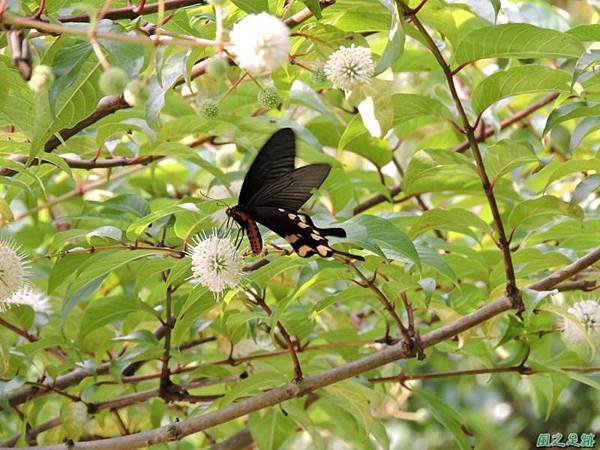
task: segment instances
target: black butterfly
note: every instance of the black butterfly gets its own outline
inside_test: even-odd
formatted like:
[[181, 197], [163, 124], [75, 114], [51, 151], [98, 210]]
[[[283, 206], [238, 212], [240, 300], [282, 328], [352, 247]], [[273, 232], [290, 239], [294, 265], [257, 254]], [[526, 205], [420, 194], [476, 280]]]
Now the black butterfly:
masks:
[[347, 237], [343, 228], [330, 228], [322, 229], [315, 226], [310, 217], [297, 212], [310, 197], [313, 190], [319, 187], [328, 175], [331, 168], [328, 164], [313, 164], [295, 169], [295, 134], [290, 128], [284, 128], [279, 130], [271, 136], [261, 149], [251, 166], [244, 180], [239, 197], [238, 205], [227, 209], [226, 214], [240, 225], [243, 233], [247, 233], [252, 252], [260, 255], [263, 245], [257, 222], [272, 230], [288, 242], [299, 256], [306, 257], [316, 254], [323, 257], [329, 257], [338, 254], [355, 259], [364, 260], [362, 257], [342, 252], [331, 248], [325, 236]]

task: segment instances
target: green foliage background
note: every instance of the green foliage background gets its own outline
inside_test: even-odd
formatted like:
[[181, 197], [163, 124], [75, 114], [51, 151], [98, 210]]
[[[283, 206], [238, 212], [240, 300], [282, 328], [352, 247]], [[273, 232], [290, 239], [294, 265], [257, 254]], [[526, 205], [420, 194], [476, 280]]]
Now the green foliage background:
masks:
[[[313, 375], [379, 350], [383, 336], [399, 332], [373, 290], [356, 283], [357, 275], [340, 261], [268, 253], [268, 264], [247, 273], [247, 284], [264, 294], [272, 315], [250, 303], [244, 290], [232, 290], [219, 299], [190, 280], [190, 259], [180, 257], [185, 243], [225, 221], [223, 202], [233, 206], [242, 179], [259, 146], [278, 128], [291, 125], [297, 133], [299, 163], [331, 163], [333, 171], [307, 208], [317, 224], [340, 223], [350, 236], [337, 246], [362, 253], [367, 261], [358, 266], [406, 318], [400, 294], [405, 292], [414, 308], [416, 328], [422, 334], [471, 312], [503, 294], [506, 281], [493, 218], [444, 74], [412, 20], [392, 1], [337, 0], [320, 6], [317, 1], [237, 0], [226, 3], [225, 27], [229, 29], [247, 13], [265, 11], [286, 18], [308, 6], [315, 13], [293, 27], [292, 60], [259, 84], [274, 84], [283, 99], [280, 108], [267, 111], [256, 102], [261, 87], [248, 78], [236, 86], [242, 72], [232, 64], [222, 78], [207, 75], [202, 68], [215, 49], [97, 39], [109, 63], [148, 83], [149, 102], [132, 108], [118, 98], [104, 98], [98, 83], [102, 68], [87, 36], [23, 29], [34, 63], [49, 65], [57, 78], [49, 91], [34, 94], [11, 60], [7, 31], [0, 32], [0, 166], [11, 170], [0, 178], [0, 221], [3, 235], [14, 239], [32, 259], [33, 283], [51, 296], [53, 311], [44, 316], [23, 305], [0, 314], [3, 321], [27, 332], [31, 339], [0, 326], [0, 439], [21, 445], [97, 439], [152, 429], [207, 412], [290, 381], [294, 370], [275, 325], [280, 320], [304, 350], [298, 354], [305, 374]], [[600, 4], [595, 1], [428, 1], [416, 13], [453, 70], [459, 97], [479, 137], [483, 161], [508, 235], [518, 287], [527, 286], [599, 246], [600, 230], [598, 210], [600, 77], [597, 73]], [[523, 290], [527, 310], [522, 322], [509, 312], [427, 350], [425, 361], [403, 360], [183, 439], [172, 447], [205, 448], [247, 428], [258, 449], [297, 448], [532, 448], [539, 432], [595, 432], [600, 428], [597, 375], [561, 369], [593, 367], [597, 359], [589, 346], [571, 348], [561, 340], [559, 316], [576, 300], [599, 297], [597, 293], [573, 289], [550, 296]], [[199, 3], [133, 19], [102, 20], [98, 32], [126, 33], [174, 14], [160, 29], [177, 38], [215, 39], [214, 7]], [[348, 97], [312, 74], [340, 45], [370, 46], [380, 75]], [[209, 381], [187, 391], [205, 400], [166, 402], [156, 394], [114, 410], [98, 405], [157, 387], [163, 353], [166, 292], [172, 297], [171, 367], [175, 384]], [[13, 408], [9, 404], [10, 392], [80, 369], [91, 371], [80, 383], [53, 392], [46, 389]], [[372, 384], [371, 378], [517, 366], [522, 362], [536, 373], [511, 372]], [[43, 14], [53, 25], [69, 14], [97, 14], [103, 1], [48, 0]], [[216, 119], [198, 116], [195, 95], [221, 98]], [[7, 17], [32, 17], [39, 2], [9, 0]], [[111, 102], [117, 107], [83, 127], [78, 125]], [[579, 273], [574, 281], [596, 282], [598, 266]], [[356, 108], [363, 100], [373, 101], [374, 115]], [[29, 431], [56, 418], [61, 419], [42, 433]], [[122, 371], [144, 361], [127, 379]], [[108, 169], [97, 165], [115, 160], [123, 162]], [[266, 242], [282, 242], [265, 230]], [[125, 1], [113, 1], [111, 8], [126, 7]], [[263, 258], [245, 258], [248, 266]]]

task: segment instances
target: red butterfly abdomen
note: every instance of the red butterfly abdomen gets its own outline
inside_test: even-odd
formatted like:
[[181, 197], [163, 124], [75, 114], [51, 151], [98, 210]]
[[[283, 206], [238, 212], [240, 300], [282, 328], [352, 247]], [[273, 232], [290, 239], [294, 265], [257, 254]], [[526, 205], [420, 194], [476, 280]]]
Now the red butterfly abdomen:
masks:
[[252, 252], [256, 255], [261, 253], [262, 249], [262, 241], [260, 233], [258, 227], [256, 223], [252, 218], [248, 218], [246, 225], [246, 229]]
[[262, 240], [256, 221], [246, 212], [237, 207], [229, 208], [227, 214], [235, 219], [245, 230], [247, 234], [252, 252], [256, 255], [262, 253]]

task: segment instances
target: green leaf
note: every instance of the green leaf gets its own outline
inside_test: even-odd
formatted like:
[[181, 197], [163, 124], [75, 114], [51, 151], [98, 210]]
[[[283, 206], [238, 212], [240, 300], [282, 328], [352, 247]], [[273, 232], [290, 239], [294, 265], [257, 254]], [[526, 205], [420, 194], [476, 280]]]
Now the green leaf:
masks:
[[541, 28], [525, 23], [512, 23], [476, 29], [467, 34], [461, 41], [455, 52], [456, 63], [460, 65], [481, 59], [497, 57], [533, 58], [552, 57], [578, 58], [585, 49], [578, 39], [567, 34], [550, 29]]
[[378, 167], [383, 167], [392, 160], [392, 151], [388, 142], [384, 139], [373, 137], [369, 134], [363, 123], [361, 116], [355, 115], [352, 119], [344, 131], [338, 144], [338, 149], [352, 152], [362, 156], [370, 161]]
[[515, 229], [536, 218], [545, 217], [546, 219], [561, 215], [569, 216], [579, 218], [583, 218], [583, 211], [577, 206], [573, 206], [553, 196], [546, 195], [536, 199], [526, 200], [516, 205], [509, 216], [508, 223], [510, 228]]
[[99, 90], [97, 80], [99, 76], [101, 64], [96, 60], [88, 57], [88, 61], [83, 64], [74, 81], [58, 94], [56, 102], [48, 105], [36, 102], [35, 109], [36, 119], [31, 143], [30, 156], [36, 156], [41, 152], [46, 141], [54, 134], [62, 129], [71, 127], [94, 111], [102, 95]]
[[595, 171], [600, 172], [600, 154], [594, 158], [581, 160], [571, 160], [564, 162], [552, 167], [548, 166], [551, 171], [544, 188], [545, 189], [552, 183], [555, 181], [573, 173], [588, 171]]
[[285, 402], [283, 406], [285, 410], [305, 431], [309, 433], [312, 439], [312, 445], [318, 450], [324, 450], [326, 449], [324, 441], [319, 432], [316, 428], [305, 407], [303, 399], [296, 399]]
[[566, 33], [578, 39], [583, 42], [591, 42], [600, 41], [600, 24], [585, 24], [583, 25], [579, 25], [567, 31]]
[[78, 335], [79, 342], [83, 341], [87, 335], [109, 323], [119, 320], [123, 320], [128, 314], [143, 311], [137, 299], [127, 296], [115, 296], [117, 297], [102, 298], [91, 302], [86, 308], [80, 323]]
[[585, 117], [592, 117], [600, 115], [600, 105], [589, 105], [585, 102], [574, 102], [559, 107], [551, 112], [547, 119], [543, 133], [544, 135], [561, 123], [578, 118]]
[[582, 181], [577, 185], [573, 193], [571, 204], [575, 204], [580, 203], [586, 199], [587, 197], [600, 188], [600, 173], [596, 173], [588, 176]]
[[265, 11], [269, 11], [268, 0], [231, 0], [234, 4], [244, 11], [248, 13], [259, 13]]
[[390, 97], [386, 92], [391, 88], [390, 83], [382, 80], [373, 80], [367, 85], [354, 90], [352, 96], [355, 97], [360, 90], [362, 100], [358, 105], [358, 109], [364, 125], [370, 135], [381, 139], [389, 130], [393, 124], [393, 105]]
[[571, 78], [569, 74], [561, 70], [555, 69], [551, 69], [545, 66], [537, 65], [528, 65], [515, 67], [495, 73], [481, 81], [473, 90], [472, 99], [472, 105], [475, 112], [479, 114], [496, 102], [507, 97], [531, 93], [552, 92], [569, 93]]
[[587, 117], [577, 124], [572, 134], [571, 140], [569, 146], [570, 150], [576, 149], [581, 143], [585, 137], [597, 130], [600, 129], [600, 117]]
[[405, 35], [402, 24], [402, 20], [399, 12], [397, 3], [392, 0], [379, 0], [390, 12], [392, 17], [391, 26], [388, 36], [388, 40], [385, 48], [375, 68], [375, 75], [378, 75], [390, 67], [403, 53], [405, 41]]
[[462, 154], [446, 150], [433, 149], [429, 150], [420, 150], [413, 155], [406, 170], [403, 182], [403, 191], [407, 194], [426, 192], [441, 184], [443, 180], [447, 180], [451, 177], [457, 178], [458, 177], [470, 179], [479, 183], [479, 179], [473, 161]]
[[84, 433], [87, 420], [87, 406], [81, 402], [74, 402], [69, 400], [62, 404], [60, 409], [61, 427], [66, 437], [73, 440], [78, 440], [80, 436]]
[[496, 345], [497, 348], [504, 344], [510, 341], [515, 337], [521, 334], [525, 329], [522, 321], [516, 319], [514, 315], [508, 315], [508, 325], [506, 328], [502, 337]]
[[152, 255], [156, 255], [158, 252], [151, 250], [141, 250], [115, 249], [115, 250], [99, 252], [91, 255], [85, 261], [77, 273], [76, 279], [71, 286], [71, 292], [74, 292], [88, 283], [120, 268], [128, 264], [133, 261]]
[[253, 439], [259, 450], [275, 450], [280, 449], [285, 440], [294, 434], [295, 425], [293, 420], [283, 413], [279, 407], [272, 407], [265, 410], [250, 414], [248, 422], [248, 427]]
[[245, 379], [235, 383], [231, 390], [218, 402], [219, 408], [223, 408], [241, 396], [256, 393], [266, 388], [271, 388], [280, 384], [286, 383], [287, 381], [283, 373], [277, 372], [255, 372], [253, 375]]
[[491, 230], [487, 223], [470, 211], [456, 208], [447, 210], [439, 209], [431, 209], [423, 213], [412, 227], [409, 234], [412, 239], [428, 231], [436, 229], [445, 231], [450, 230], [470, 235], [476, 239], [481, 239], [477, 235], [469, 230], [469, 228], [474, 228], [486, 234], [491, 233]]
[[184, 201], [177, 204], [173, 204], [152, 213], [133, 222], [127, 229], [126, 234], [129, 239], [137, 239], [145, 230], [149, 225], [161, 218], [178, 212], [190, 211], [199, 213], [200, 211], [196, 205], [188, 201]]
[[452, 119], [452, 115], [448, 109], [438, 100], [425, 96], [413, 94], [396, 94], [392, 96], [394, 108], [394, 124], [400, 124], [414, 118], [427, 116], [447, 120]]
[[513, 169], [525, 164], [539, 161], [533, 149], [529, 143], [525, 141], [503, 140], [488, 147], [484, 156], [484, 163], [487, 174], [493, 187], [499, 178]]
[[317, 19], [318, 19], [322, 18], [320, 1], [318, 0], [301, 0]]
[[469, 450], [474, 448], [470, 438], [466, 422], [463, 416], [449, 406], [448, 402], [445, 401], [424, 389], [418, 389], [413, 392], [428, 406], [428, 409], [436, 420], [446, 428], [453, 436], [461, 450]]
[[373, 248], [373, 244], [382, 250], [386, 257], [391, 258], [400, 258], [411, 262], [418, 266], [420, 262], [419, 256], [410, 238], [401, 230], [387, 220], [376, 216], [362, 215], [354, 218], [344, 224], [349, 242], [354, 242], [363, 247], [372, 251], [377, 254], [377, 248]]
[[362, 427], [366, 434], [369, 434], [373, 423], [369, 403], [369, 399], [366, 392], [367, 388], [354, 381], [343, 381], [324, 388], [325, 396], [345, 410], [349, 411], [354, 417], [358, 425]]
[[0, 63], [0, 111], [2, 108], [3, 104], [7, 98], [10, 86], [8, 77], [7, 70], [4, 65]]

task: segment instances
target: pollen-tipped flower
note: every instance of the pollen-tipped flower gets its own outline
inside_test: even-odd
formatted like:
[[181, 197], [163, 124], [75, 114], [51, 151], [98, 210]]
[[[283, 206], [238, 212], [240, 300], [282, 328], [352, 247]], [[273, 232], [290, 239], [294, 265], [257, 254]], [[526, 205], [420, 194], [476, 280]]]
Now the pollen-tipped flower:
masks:
[[290, 49], [290, 33], [288, 27], [279, 19], [267, 13], [246, 15], [240, 22], [235, 24], [230, 34], [230, 38], [232, 46], [231, 50], [236, 55], [238, 64], [241, 68], [255, 74], [267, 73], [286, 63]]
[[570, 320], [564, 319], [564, 336], [565, 340], [571, 343], [578, 344], [586, 342], [586, 334], [596, 345], [600, 345], [600, 303], [595, 300], [583, 300], [576, 303], [572, 307], [568, 309], [568, 313], [572, 314], [577, 320], [577, 324]]
[[330, 56], [324, 67], [325, 73], [328, 79], [332, 81], [335, 87], [345, 90], [350, 90], [357, 85], [364, 84], [369, 82], [374, 73], [374, 64], [371, 55], [370, 49], [365, 47], [357, 47], [353, 44], [349, 47], [341, 47]]
[[48, 296], [43, 292], [37, 288], [28, 284], [25, 284], [5, 301], [6, 304], [18, 304], [30, 306], [34, 311], [47, 314], [51, 311], [51, 307]]
[[11, 241], [0, 238], [0, 309], [6, 306], [7, 299], [21, 289], [28, 275], [29, 269], [29, 265], [25, 256], [19, 251], [19, 247]]
[[240, 255], [229, 239], [221, 238], [215, 235], [195, 239], [196, 240], [188, 253], [192, 260], [192, 277], [196, 282], [205, 286], [211, 291], [215, 293], [219, 293], [226, 289], [235, 287], [239, 282], [241, 278], [242, 266], [242, 259]]

